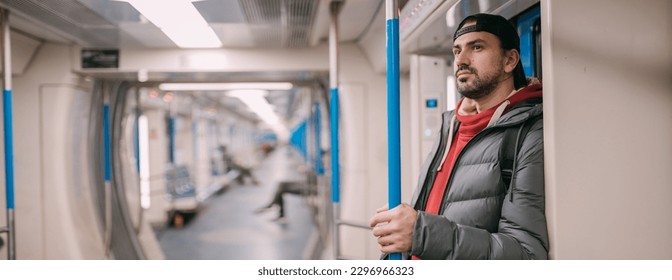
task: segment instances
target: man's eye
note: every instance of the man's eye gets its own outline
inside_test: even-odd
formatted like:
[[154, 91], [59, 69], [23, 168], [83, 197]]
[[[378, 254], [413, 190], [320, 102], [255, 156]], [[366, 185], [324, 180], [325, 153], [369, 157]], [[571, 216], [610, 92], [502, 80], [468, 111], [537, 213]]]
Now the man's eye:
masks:
[[453, 54], [456, 55], [458, 55], [460, 52], [460, 50], [453, 50]]
[[482, 48], [482, 47], [478, 45], [474, 45], [473, 48], [475, 50], [481, 50]]

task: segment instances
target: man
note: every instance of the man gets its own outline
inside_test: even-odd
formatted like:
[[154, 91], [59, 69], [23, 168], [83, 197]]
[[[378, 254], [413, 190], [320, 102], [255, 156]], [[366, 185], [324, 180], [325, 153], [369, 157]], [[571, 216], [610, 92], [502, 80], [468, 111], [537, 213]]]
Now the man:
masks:
[[[543, 135], [542, 107], [541, 103], [542, 87], [538, 80], [525, 78], [520, 59], [519, 37], [513, 25], [500, 15], [476, 14], [468, 17], [460, 23], [455, 33], [453, 49], [455, 74], [458, 91], [465, 97], [458, 103], [456, 111], [444, 112], [441, 136], [423, 167], [418, 187], [410, 205], [403, 204], [390, 210], [382, 208], [371, 219], [370, 224], [383, 253], [402, 252], [405, 258], [420, 259], [547, 259], [549, 246], [545, 215], [544, 188]], [[530, 126], [515, 157], [510, 183], [505, 185], [500, 166], [500, 148], [506, 129], [526, 123]]]

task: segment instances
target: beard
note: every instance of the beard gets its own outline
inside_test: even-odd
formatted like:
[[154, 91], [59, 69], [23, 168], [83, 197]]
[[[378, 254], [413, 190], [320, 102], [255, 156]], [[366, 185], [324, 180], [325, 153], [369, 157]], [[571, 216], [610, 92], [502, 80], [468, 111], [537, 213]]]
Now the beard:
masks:
[[[474, 76], [473, 82], [471, 84], [467, 84], [467, 78], [461, 78], [457, 79], [457, 91], [464, 96], [470, 99], [479, 99], [483, 97], [487, 96], [495, 90], [500, 81], [499, 77], [500, 78], [502, 74], [502, 71], [496, 71], [489, 73], [485, 73], [481, 76], [476, 69], [469, 67], [465, 65], [460, 65], [457, 72], [464, 70], [466, 70]], [[502, 70], [502, 67], [497, 68]]]

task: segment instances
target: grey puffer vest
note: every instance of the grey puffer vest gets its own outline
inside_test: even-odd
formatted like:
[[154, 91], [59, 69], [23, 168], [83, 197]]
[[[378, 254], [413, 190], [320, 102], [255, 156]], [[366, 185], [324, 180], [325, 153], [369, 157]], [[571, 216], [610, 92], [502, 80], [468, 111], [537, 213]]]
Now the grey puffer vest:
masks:
[[[412, 249], [403, 256], [407, 258], [414, 255], [422, 259], [547, 259], [549, 246], [545, 214], [543, 132], [543, 121], [539, 120], [532, 124], [517, 155], [515, 171], [509, 191], [503, 182], [499, 165], [500, 147], [506, 127], [518, 126], [529, 119], [542, 114], [542, 104], [532, 104], [524, 102], [513, 107], [496, 122], [475, 136], [465, 147], [457, 159], [449, 179], [438, 216], [419, 210], [412, 239]], [[443, 121], [440, 138], [436, 141], [432, 150], [422, 168], [417, 190], [414, 194], [411, 205], [420, 210], [424, 209], [428, 195], [437, 173], [437, 169], [447, 145], [450, 123], [455, 111], [443, 113]]]

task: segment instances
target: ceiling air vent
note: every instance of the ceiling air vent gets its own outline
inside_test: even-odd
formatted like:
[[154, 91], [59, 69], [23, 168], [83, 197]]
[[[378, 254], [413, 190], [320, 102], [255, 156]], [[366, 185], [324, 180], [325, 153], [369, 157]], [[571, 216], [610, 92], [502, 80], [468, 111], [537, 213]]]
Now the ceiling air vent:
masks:
[[2, 5], [24, 15], [29, 15], [30, 19], [43, 24], [70, 36], [79, 43], [89, 47], [102, 46], [112, 46], [117, 44], [118, 38], [118, 34], [116, 26], [87, 7], [78, 1], [74, 0], [42, 1], [44, 0], [1, 0]]
[[255, 44], [260, 47], [272, 47], [295, 48], [308, 47], [310, 42], [311, 27], [315, 18], [318, 6], [320, 1], [308, 0], [240, 0], [239, 2], [246, 20], [250, 27]]

